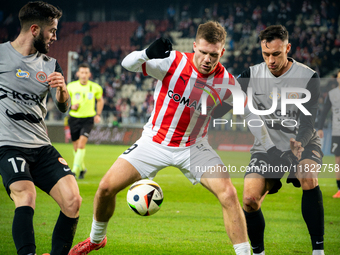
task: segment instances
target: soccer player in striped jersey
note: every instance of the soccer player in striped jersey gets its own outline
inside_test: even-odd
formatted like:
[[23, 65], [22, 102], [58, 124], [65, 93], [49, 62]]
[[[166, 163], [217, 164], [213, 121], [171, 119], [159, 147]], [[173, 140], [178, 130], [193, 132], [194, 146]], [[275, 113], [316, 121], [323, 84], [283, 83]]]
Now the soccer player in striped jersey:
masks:
[[[300, 89], [308, 90], [310, 94], [310, 99], [298, 107], [294, 104], [286, 105], [286, 112], [284, 112], [279, 103], [273, 113], [260, 116], [266, 124], [266, 128], [272, 140], [278, 149], [286, 151], [293, 146], [305, 149], [299, 155], [299, 164], [296, 168], [292, 168], [287, 183], [292, 182], [295, 187], [302, 187], [302, 214], [308, 228], [312, 243], [313, 255], [323, 255], [324, 216], [322, 195], [318, 183], [317, 171], [311, 171], [321, 164], [323, 155], [321, 148], [321, 143], [314, 126], [320, 92], [320, 81], [318, 75], [315, 71], [287, 56], [292, 46], [288, 41], [288, 32], [284, 26], [274, 25], [266, 28], [259, 35], [264, 62], [249, 68], [242, 73], [238, 79], [243, 90], [247, 91], [248, 87], [252, 88], [252, 96], [254, 108], [261, 110], [271, 109], [275, 97], [279, 97], [278, 102], [282, 101], [284, 98], [301, 100], [304, 96]], [[264, 237], [265, 221], [261, 209], [261, 205], [266, 195], [276, 193], [282, 187], [281, 179], [286, 172], [257, 171], [255, 167], [253, 172], [247, 172], [244, 181], [243, 206], [246, 217], [248, 232], [254, 254], [264, 254]], [[280, 161], [273, 161], [263, 147], [261, 142], [256, 137], [251, 152], [251, 160], [249, 166], [267, 167], [281, 165]], [[289, 93], [281, 93], [287, 88], [292, 88]], [[311, 115], [302, 112], [304, 107]], [[277, 88], [277, 94], [272, 91]]]
[[66, 162], [59, 153], [52, 145], [48, 136], [44, 119], [46, 115], [46, 99], [49, 91], [59, 111], [66, 113], [70, 105], [70, 99], [61, 68], [56, 60], [45, 55], [56, 38], [57, 24], [62, 14], [61, 10], [47, 3], [39, 1], [29, 3], [22, 7], [19, 13], [21, 28], [19, 36], [12, 42], [0, 43], [0, 172], [3, 182], [8, 194], [15, 204], [14, 218], [12, 225], [12, 235], [18, 255], [34, 255], [36, 251], [35, 239], [33, 225], [33, 217], [35, 209], [36, 193], [35, 185], [51, 196], [58, 204], [60, 208], [60, 213], [52, 235], [52, 255], [67, 255], [72, 245], [74, 235], [77, 227], [79, 211], [81, 200], [77, 183]]
[[[250, 246], [248, 242], [244, 215], [238, 200], [236, 192], [227, 172], [216, 172], [217, 168], [224, 166], [220, 158], [208, 143], [207, 138], [208, 125], [216, 105], [212, 97], [218, 97], [217, 103], [232, 104], [233, 97], [227, 88], [216, 88], [217, 84], [223, 83], [233, 87], [239, 88], [240, 93], [243, 93], [239, 85], [232, 75], [221, 65], [219, 61], [225, 50], [226, 31], [219, 23], [210, 21], [199, 26], [193, 47], [195, 53], [183, 53], [172, 50], [171, 42], [162, 38], [157, 39], [145, 50], [132, 52], [124, 58], [122, 65], [130, 71], [143, 73], [159, 80], [154, 92], [155, 106], [148, 122], [144, 127], [142, 137], [119, 157], [103, 178], [97, 191], [94, 202], [94, 215], [90, 237], [72, 248], [69, 255], [80, 254], [86, 254], [91, 251], [105, 246], [107, 240], [105, 235], [109, 219], [112, 217], [115, 207], [115, 197], [118, 192], [134, 182], [143, 178], [153, 178], [158, 171], [168, 166], [176, 166], [194, 184], [199, 182], [218, 198], [222, 206], [226, 231], [234, 246], [236, 254], [250, 254]], [[259, 139], [267, 142], [267, 149], [275, 145], [266, 139], [264, 130], [259, 128], [252, 130]], [[203, 92], [213, 96], [206, 101], [207, 114], [202, 114]], [[259, 118], [247, 112], [246, 118]], [[194, 166], [200, 166], [208, 171], [207, 172], [199, 170]], [[241, 103], [242, 108], [246, 102], [246, 96]]]
[[336, 167], [337, 171], [335, 171], [338, 190], [337, 193], [333, 195], [333, 198], [340, 198], [340, 173], [339, 169], [340, 165], [340, 69], [337, 74], [337, 81], [339, 86], [329, 91], [328, 95], [325, 101], [322, 113], [320, 114], [320, 118], [318, 126], [318, 134], [322, 139], [324, 136], [323, 128], [328, 112], [332, 107], [332, 143], [331, 152], [335, 155], [335, 159]]

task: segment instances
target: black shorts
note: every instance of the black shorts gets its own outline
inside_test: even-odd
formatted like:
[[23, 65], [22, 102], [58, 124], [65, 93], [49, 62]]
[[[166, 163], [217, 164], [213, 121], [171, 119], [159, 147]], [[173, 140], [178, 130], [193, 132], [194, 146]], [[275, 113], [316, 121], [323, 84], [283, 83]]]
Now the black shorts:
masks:
[[[269, 194], [273, 194], [277, 192], [282, 186], [281, 179], [284, 175], [286, 173], [290, 171], [297, 171], [297, 169], [293, 167], [289, 169], [288, 167], [284, 168], [279, 164], [272, 164], [269, 157], [268, 153], [254, 153], [251, 157], [250, 162], [248, 166], [248, 170], [245, 174], [245, 176], [252, 173], [256, 173], [262, 176], [267, 179], [271, 179], [275, 181], [273, 188], [269, 192]], [[320, 147], [316, 145], [312, 144], [313, 145], [307, 145], [302, 153], [300, 161], [306, 159], [310, 159], [314, 161], [318, 164], [322, 165], [322, 161], [323, 153]]]
[[332, 136], [332, 140], [331, 153], [335, 155], [336, 156], [340, 156], [340, 136]]
[[6, 189], [8, 194], [10, 195], [10, 190], [9, 188], [12, 183], [23, 180], [27, 180], [32, 181], [35, 185], [48, 194], [55, 184], [64, 176], [71, 174], [71, 170], [66, 162], [52, 145], [35, 148], [26, 148], [11, 146], [4, 146], [0, 147], [0, 174], [2, 177], [4, 186]]
[[71, 136], [71, 140], [73, 141], [77, 141], [81, 135], [88, 137], [94, 125], [94, 117], [82, 118], [77, 118], [70, 116], [68, 120], [69, 128], [70, 126]]

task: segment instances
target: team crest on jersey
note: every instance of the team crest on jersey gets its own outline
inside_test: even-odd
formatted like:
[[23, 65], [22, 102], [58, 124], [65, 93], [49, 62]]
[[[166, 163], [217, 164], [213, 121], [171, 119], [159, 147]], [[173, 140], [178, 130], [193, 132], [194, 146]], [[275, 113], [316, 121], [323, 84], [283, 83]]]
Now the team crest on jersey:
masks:
[[[271, 92], [269, 96], [270, 99], [273, 99], [273, 92]], [[279, 93], [277, 93], [277, 99], [279, 100], [281, 96], [281, 94]]]
[[299, 94], [295, 92], [290, 93], [288, 95], [288, 99], [298, 99], [299, 98]]
[[322, 158], [321, 157], [320, 153], [314, 150], [312, 150], [313, 154], [317, 156], [318, 158]]
[[68, 165], [66, 161], [66, 160], [61, 157], [59, 157], [58, 160], [61, 164], [66, 165]]
[[89, 100], [93, 99], [93, 93], [89, 92], [91, 93], [88, 93], [88, 98]]
[[75, 99], [78, 100], [80, 99], [81, 95], [80, 93], [76, 93], [75, 95]]
[[45, 72], [41, 71], [39, 71], [36, 75], [36, 77], [38, 81], [43, 83], [44, 82], [47, 80], [47, 76]]
[[24, 71], [19, 68], [20, 69], [17, 69], [16, 77], [21, 78], [29, 78], [30, 74], [28, 71]]

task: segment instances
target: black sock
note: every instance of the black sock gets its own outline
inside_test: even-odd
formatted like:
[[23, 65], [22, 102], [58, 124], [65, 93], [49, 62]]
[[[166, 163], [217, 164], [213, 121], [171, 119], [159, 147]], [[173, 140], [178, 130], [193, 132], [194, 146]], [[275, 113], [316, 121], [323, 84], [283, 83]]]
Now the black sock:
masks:
[[53, 255], [67, 255], [72, 246], [73, 239], [75, 234], [78, 222], [79, 217], [77, 218], [70, 218], [65, 215], [60, 211], [60, 215], [59, 216], [53, 232], [52, 239], [52, 249], [50, 254]]
[[265, 221], [261, 209], [258, 209], [260, 210], [250, 213], [244, 211], [247, 224], [247, 228], [249, 239], [250, 239], [252, 248], [254, 253], [260, 253], [265, 250], [264, 249], [264, 239]]
[[33, 219], [34, 211], [32, 207], [28, 206], [22, 206], [16, 208], [13, 220], [12, 229], [12, 234], [13, 238], [17, 251], [17, 255], [26, 255], [30, 253], [35, 254], [36, 249], [35, 242], [33, 224]]
[[340, 189], [340, 180], [337, 180], [337, 185], [339, 191]]
[[315, 189], [307, 190], [303, 190], [302, 203], [302, 214], [307, 226], [311, 239], [313, 250], [324, 250], [324, 242], [323, 244], [324, 238], [323, 239], [324, 231], [324, 213], [322, 193], [318, 185]]

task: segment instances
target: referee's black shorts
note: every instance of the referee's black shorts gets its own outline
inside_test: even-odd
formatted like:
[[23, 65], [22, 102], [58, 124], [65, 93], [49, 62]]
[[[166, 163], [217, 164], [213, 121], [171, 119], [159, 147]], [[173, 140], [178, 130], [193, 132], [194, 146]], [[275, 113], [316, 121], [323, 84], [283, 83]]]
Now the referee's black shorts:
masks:
[[73, 141], [77, 141], [81, 135], [88, 137], [89, 137], [90, 132], [92, 129], [94, 125], [94, 117], [81, 118], [77, 118], [70, 116], [68, 120], [69, 128], [70, 126], [71, 136], [71, 140]]

